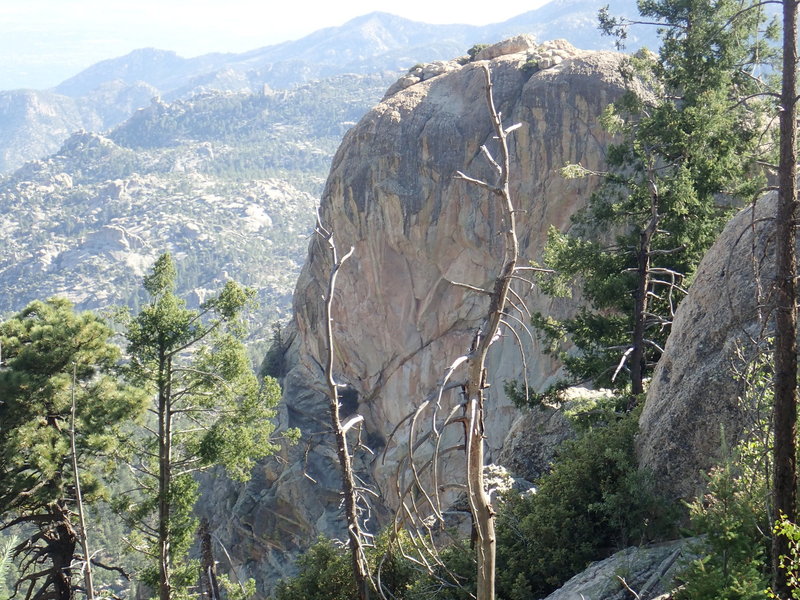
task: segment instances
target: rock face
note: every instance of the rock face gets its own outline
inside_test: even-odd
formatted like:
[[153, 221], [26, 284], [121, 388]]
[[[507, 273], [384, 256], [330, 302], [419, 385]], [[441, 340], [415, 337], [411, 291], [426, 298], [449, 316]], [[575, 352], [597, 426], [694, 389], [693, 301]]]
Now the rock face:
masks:
[[655, 600], [671, 589], [670, 584], [676, 572], [691, 556], [690, 546], [697, 538], [674, 541], [647, 547], [630, 547], [616, 553], [607, 559], [592, 564], [586, 570], [572, 578], [558, 590], [548, 596], [543, 600], [626, 600], [634, 597], [625, 585], [636, 593], [639, 600]]
[[664, 353], [654, 373], [640, 421], [640, 432], [637, 445], [642, 464], [653, 470], [666, 491], [677, 497], [692, 498], [702, 485], [702, 474], [720, 458], [722, 429], [729, 441], [736, 438], [743, 426], [742, 382], [735, 374], [754, 353], [755, 343], [769, 333], [771, 326], [764, 307], [769, 305], [770, 285], [773, 277], [774, 247], [771, 234], [776, 207], [776, 196], [766, 196], [734, 217], [701, 262], [688, 296], [679, 307]]
[[[363, 476], [380, 495], [371, 524], [379, 523], [396, 502], [393, 495], [395, 470], [406, 449], [386, 436], [435, 387], [449, 364], [464, 352], [485, 308], [483, 297], [450, 282], [487, 286], [499, 264], [499, 213], [486, 193], [453, 178], [457, 170], [492, 181], [493, 172], [479, 149], [484, 144], [494, 150], [481, 66], [487, 63], [493, 76], [495, 100], [507, 126], [521, 122], [511, 141], [512, 193], [519, 203], [522, 258], [537, 258], [551, 225], [564, 228], [593, 185], [589, 180], [565, 180], [558, 171], [567, 163], [579, 162], [591, 169], [601, 168], [608, 138], [597, 121], [602, 110], [621, 93], [623, 83], [618, 71], [620, 55], [609, 52], [584, 52], [559, 42], [560, 63], [545, 70], [523, 68], [534, 48], [452, 68], [398, 91], [379, 104], [348, 133], [334, 159], [321, 204], [321, 221], [333, 230], [341, 250], [354, 246], [354, 254], [340, 272], [335, 299], [336, 378], [350, 387], [342, 402], [345, 413], [361, 413], [365, 418], [365, 441], [377, 455], [358, 455]], [[287, 554], [311, 542], [319, 532], [341, 538], [345, 532], [339, 517], [338, 466], [330, 440], [320, 368], [324, 351], [321, 293], [331, 267], [324, 249], [313, 239], [294, 295], [294, 339], [285, 361], [283, 424], [303, 429], [302, 445], [284, 455], [285, 465], [265, 464], [248, 486], [235, 492], [220, 489], [209, 503], [218, 506], [212, 518], [222, 539], [237, 539], [232, 553], [245, 574], [271, 581], [285, 569]], [[489, 456], [497, 461], [510, 431], [509, 443], [520, 444], [519, 414], [503, 396], [502, 381], [521, 377], [522, 365], [513, 335], [507, 334], [495, 346], [489, 367], [491, 407], [487, 421]], [[556, 367], [530, 338], [524, 340], [530, 384], [539, 387], [555, 375]], [[521, 284], [517, 290], [532, 310], [552, 311], [551, 302]], [[513, 476], [532, 476], [546, 466], [522, 461], [513, 466], [530, 470]], [[557, 439], [546, 413], [531, 424]]]

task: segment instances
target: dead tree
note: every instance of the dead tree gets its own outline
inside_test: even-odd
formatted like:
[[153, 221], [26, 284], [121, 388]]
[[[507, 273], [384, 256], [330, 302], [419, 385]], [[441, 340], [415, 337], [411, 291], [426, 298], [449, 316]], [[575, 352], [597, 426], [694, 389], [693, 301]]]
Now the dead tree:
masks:
[[[462, 450], [466, 457], [466, 495], [472, 520], [477, 569], [477, 600], [493, 600], [495, 596], [495, 558], [496, 554], [495, 513], [484, 480], [484, 452], [487, 378], [485, 365], [491, 345], [500, 337], [500, 331], [513, 337], [522, 348], [518, 328], [531, 335], [523, 320], [512, 313], [528, 314], [520, 294], [511, 287], [514, 280], [524, 280], [522, 273], [531, 267], [518, 267], [519, 247], [516, 229], [515, 208], [510, 194], [508, 134], [521, 125], [504, 128], [501, 116], [495, 105], [490, 70], [483, 64], [487, 101], [494, 135], [500, 152], [496, 160], [486, 145], [480, 147], [483, 155], [497, 174], [497, 183], [490, 183], [458, 171], [455, 177], [488, 192], [498, 209], [502, 222], [502, 258], [491, 286], [487, 288], [460, 282], [450, 283], [486, 297], [488, 301], [485, 315], [473, 336], [467, 352], [450, 365], [438, 390], [425, 399], [416, 410], [397, 426], [391, 438], [402, 425], [409, 428], [407, 457], [397, 467], [410, 473], [406, 476], [399, 472], [397, 491], [401, 501], [395, 527], [411, 524], [410, 534], [415, 547], [417, 561], [432, 572], [444, 566], [438, 558], [432, 532], [434, 521], [444, 523], [440, 492], [455, 484], [442, 480], [441, 460], [445, 456]], [[442, 431], [453, 425], [463, 428], [464, 444], [444, 445]], [[453, 390], [461, 390], [461, 399], [447, 410], [442, 405], [443, 395]], [[431, 427], [417, 438], [423, 413], [431, 412]], [[420, 459], [421, 449], [426, 444], [432, 448], [428, 454]], [[451, 586], [458, 582], [442, 582]]]
[[340, 385], [334, 379], [334, 342], [332, 308], [337, 276], [343, 264], [355, 252], [353, 247], [343, 256], [339, 256], [332, 232], [324, 228], [318, 215], [315, 233], [326, 245], [332, 264], [324, 297], [324, 312], [326, 351], [324, 370], [332, 429], [336, 442], [337, 454], [342, 476], [342, 489], [348, 534], [348, 542], [352, 560], [352, 567], [359, 600], [369, 600], [372, 583], [365, 550], [369, 536], [361, 527], [359, 515], [365, 489], [359, 485], [352, 465], [353, 457], [348, 446], [347, 434], [349, 430], [363, 421], [363, 416], [356, 415], [343, 424], [340, 413], [339, 392]]
[[86, 589], [87, 600], [95, 600], [93, 577], [91, 560], [82, 494], [81, 489], [77, 450], [76, 445], [76, 399], [75, 395], [77, 375], [77, 363], [73, 363], [71, 395], [70, 447], [75, 489], [75, 496], [79, 521], [79, 536], [84, 558], [84, 563], [82, 567]]
[[457, 177], [488, 191], [496, 198], [505, 222], [503, 262], [494, 281], [493, 289], [485, 292], [489, 295], [489, 306], [482, 325], [474, 335], [466, 367], [467, 371], [465, 394], [467, 406], [466, 454], [467, 458], [467, 493], [477, 540], [476, 546], [477, 562], [477, 600], [493, 600], [495, 596], [495, 557], [496, 553], [495, 514], [484, 486], [484, 439], [485, 399], [484, 390], [488, 387], [485, 364], [489, 349], [497, 336], [506, 311], [510, 287], [515, 273], [519, 252], [519, 246], [516, 231], [515, 208], [512, 202], [509, 186], [509, 157], [507, 134], [516, 127], [504, 129], [500, 115], [495, 106], [490, 71], [483, 65], [486, 82], [486, 98], [495, 134], [499, 142], [500, 162], [496, 162], [484, 145], [482, 150], [499, 175], [499, 184], [493, 185], [458, 172]]

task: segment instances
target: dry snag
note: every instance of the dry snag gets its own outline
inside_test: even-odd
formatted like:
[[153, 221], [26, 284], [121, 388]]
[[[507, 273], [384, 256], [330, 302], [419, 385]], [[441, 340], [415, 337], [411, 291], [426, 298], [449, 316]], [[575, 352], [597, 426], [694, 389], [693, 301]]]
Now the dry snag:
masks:
[[[502, 259], [489, 289], [465, 283], [450, 282], [455, 285], [486, 297], [488, 301], [485, 315], [473, 336], [467, 353], [455, 360], [447, 370], [438, 390], [425, 399], [398, 427], [407, 426], [409, 431], [407, 455], [398, 468], [398, 487], [400, 506], [396, 520], [396, 528], [402, 523], [411, 526], [410, 534], [418, 562], [438, 576], [444, 571], [433, 542], [432, 527], [434, 522], [443, 523], [444, 519], [440, 492], [449, 487], [459, 487], [452, 482], [441, 480], [442, 470], [440, 463], [444, 456], [456, 451], [464, 451], [466, 458], [466, 494], [473, 525], [473, 537], [477, 566], [477, 600], [495, 599], [495, 556], [496, 552], [495, 513], [484, 481], [486, 390], [490, 384], [486, 379], [486, 360], [491, 346], [500, 336], [501, 328], [522, 348], [521, 340], [515, 326], [528, 332], [523, 320], [512, 313], [526, 314], [521, 294], [511, 287], [514, 280], [531, 284], [522, 274], [530, 268], [518, 268], [519, 246], [516, 229], [515, 210], [510, 191], [508, 134], [521, 126], [517, 124], [504, 129], [501, 116], [495, 105], [490, 71], [484, 63], [482, 67], [485, 79], [486, 97], [499, 158], [495, 159], [486, 145], [481, 147], [482, 154], [497, 174], [497, 183], [490, 183], [458, 171], [455, 177], [488, 192], [501, 217]], [[464, 444], [445, 444], [442, 433], [453, 425], [463, 429]], [[448, 409], [441, 404], [444, 394], [454, 389], [461, 390], [461, 399]], [[430, 427], [423, 435], [416, 435], [424, 413], [430, 414]], [[453, 577], [442, 585], [458, 584]], [[424, 445], [431, 449], [423, 452]]]
[[324, 370], [332, 429], [336, 440], [337, 455], [342, 473], [342, 488], [348, 533], [348, 543], [352, 558], [352, 567], [359, 600], [368, 600], [372, 586], [370, 573], [365, 550], [369, 541], [369, 534], [362, 529], [360, 521], [360, 512], [365, 508], [364, 494], [367, 490], [358, 484], [352, 463], [353, 458], [348, 445], [347, 435], [348, 431], [363, 422], [363, 416], [357, 414], [343, 423], [340, 414], [339, 389], [343, 386], [334, 379], [334, 344], [332, 311], [334, 291], [339, 270], [354, 251], [353, 247], [343, 256], [339, 256], [332, 232], [324, 227], [318, 214], [315, 233], [327, 246], [332, 263], [324, 298], [324, 309], [326, 352]]

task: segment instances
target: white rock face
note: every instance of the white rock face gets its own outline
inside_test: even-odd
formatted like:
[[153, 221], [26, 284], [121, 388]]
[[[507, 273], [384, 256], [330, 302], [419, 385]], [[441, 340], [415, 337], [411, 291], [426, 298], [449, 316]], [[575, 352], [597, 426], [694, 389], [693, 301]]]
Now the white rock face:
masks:
[[[482, 144], [496, 150], [486, 105], [482, 63], [470, 63], [399, 91], [374, 108], [347, 135], [335, 157], [321, 204], [322, 221], [332, 228], [341, 250], [354, 246], [354, 254], [340, 272], [334, 305], [337, 377], [354, 391], [343, 403], [346, 414], [357, 411], [366, 418], [365, 441], [377, 454], [359, 456], [359, 469], [379, 494], [372, 523], [382, 523], [396, 502], [393, 491], [397, 466], [405, 451], [404, 445], [389, 444], [386, 435], [438, 385], [447, 365], [464, 352], [485, 308], [485, 298], [449, 283], [455, 281], [483, 287], [490, 283], [500, 262], [500, 212], [486, 193], [453, 178], [457, 170], [491, 181], [494, 175], [479, 149]], [[287, 556], [312, 541], [319, 532], [341, 538], [345, 533], [339, 517], [339, 479], [335, 453], [330, 445], [320, 366], [324, 352], [321, 294], [331, 265], [322, 247], [313, 239], [294, 295], [294, 340], [286, 360], [290, 368], [284, 379], [283, 425], [300, 427], [305, 435], [300, 447], [283, 455], [284, 465], [267, 462], [242, 491], [220, 490], [209, 502], [219, 506], [212, 522], [224, 522], [217, 532], [225, 539], [235, 540], [234, 559], [260, 578], [286, 571]], [[603, 109], [623, 92], [618, 69], [620, 55], [608, 52], [584, 52], [572, 49], [559, 68], [534, 73], [523, 68], [527, 53], [506, 54], [490, 61], [496, 104], [508, 126], [521, 123], [511, 142], [511, 191], [521, 210], [518, 215], [523, 260], [538, 258], [551, 225], [563, 228], [593, 188], [591, 180], [566, 180], [558, 172], [564, 164], [578, 162], [591, 169], [603, 168], [603, 150], [609, 140], [597, 120]], [[507, 333], [494, 347], [489, 367], [488, 460], [497, 462], [510, 431], [509, 444], [521, 445], [520, 413], [510, 405], [501, 388], [504, 380], [522, 377], [521, 359], [513, 337]], [[553, 379], [558, 367], [523, 333], [529, 381], [537, 388]], [[518, 291], [533, 311], [554, 312], [553, 301], [520, 284]], [[555, 441], [560, 435], [542, 414], [541, 431]], [[546, 465], [520, 461], [513, 467], [536, 472]], [[453, 478], [457, 479], [457, 465], [451, 463]]]

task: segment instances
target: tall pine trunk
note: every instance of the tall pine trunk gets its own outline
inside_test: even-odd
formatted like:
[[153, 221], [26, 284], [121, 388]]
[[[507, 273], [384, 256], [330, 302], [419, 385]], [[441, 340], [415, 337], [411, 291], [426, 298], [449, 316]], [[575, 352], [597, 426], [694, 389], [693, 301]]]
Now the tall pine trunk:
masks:
[[[797, 370], [797, 333], [795, 236], [797, 195], [796, 187], [797, 167], [796, 133], [797, 55], [797, 3], [793, 0], [783, 0], [783, 64], [780, 121], [779, 202], [776, 218], [776, 305], [775, 309], [776, 327], [774, 359], [775, 366], [774, 385], [774, 505], [776, 518], [796, 519], [797, 476], [796, 471]], [[789, 540], [783, 535], [774, 534], [772, 552], [774, 575], [774, 591], [780, 600], [789, 600], [791, 593], [787, 572], [778, 567], [779, 556], [789, 556]]]
[[170, 499], [172, 456], [172, 421], [170, 380], [171, 382], [171, 359], [162, 352], [159, 361], [158, 396], [159, 440], [158, 504], [159, 600], [170, 600], [171, 594], [171, 583], [170, 554], [171, 550]]

